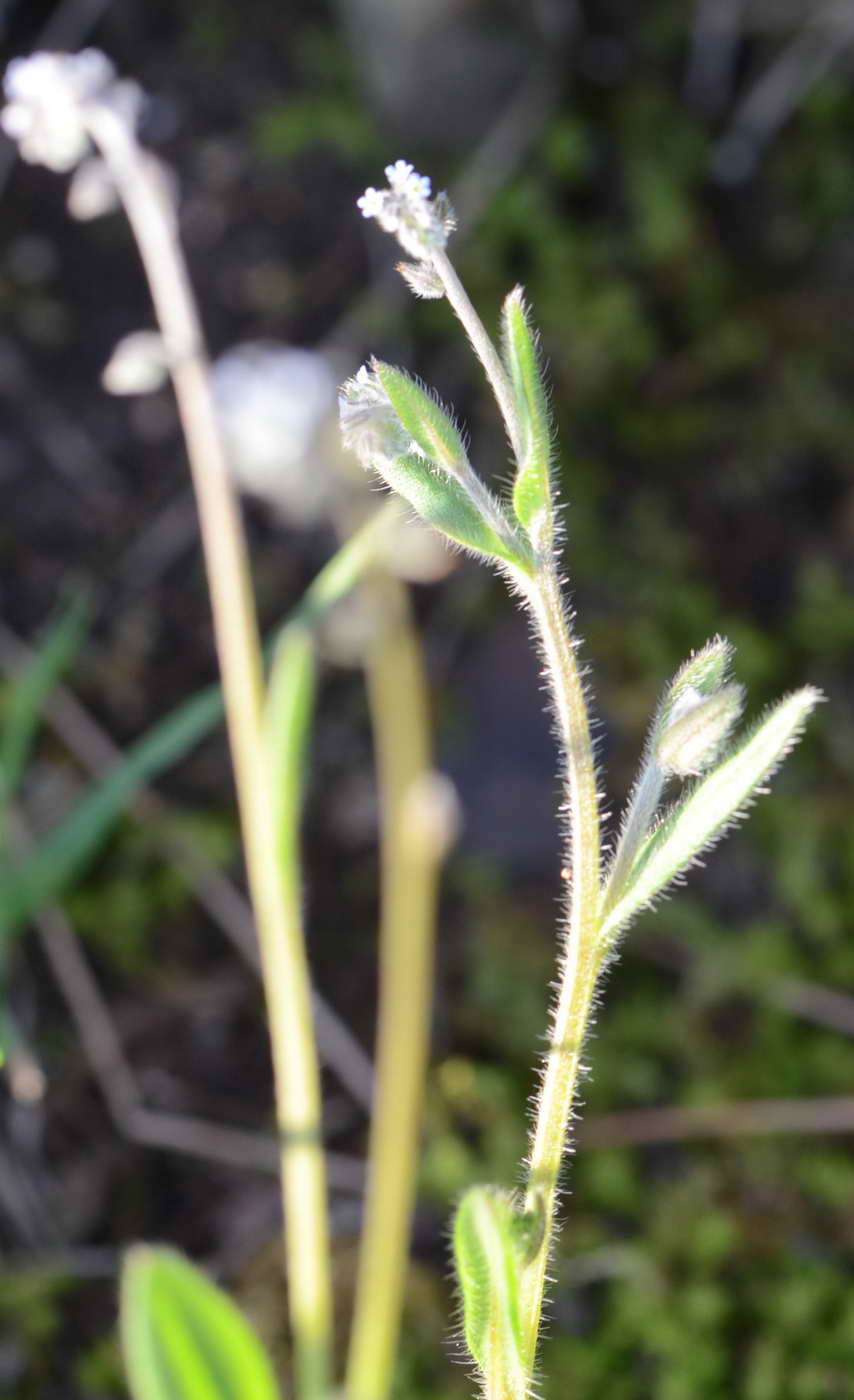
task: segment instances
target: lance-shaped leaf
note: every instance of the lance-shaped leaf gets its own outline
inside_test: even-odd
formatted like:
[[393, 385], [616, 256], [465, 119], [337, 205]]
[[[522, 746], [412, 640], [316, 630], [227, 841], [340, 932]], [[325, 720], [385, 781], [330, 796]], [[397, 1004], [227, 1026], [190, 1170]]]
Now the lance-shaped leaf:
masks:
[[44, 707], [52, 691], [82, 643], [90, 615], [89, 601], [83, 591], [72, 595], [52, 622], [45, 638], [38, 650], [14, 678], [0, 728], [0, 802], [15, 792], [26, 767], [30, 751]]
[[426, 457], [453, 474], [470, 468], [463, 438], [452, 417], [439, 401], [405, 372], [380, 361], [373, 360], [371, 366], [385, 391], [401, 423]]
[[345, 445], [355, 451], [366, 467], [377, 472], [386, 483], [412, 505], [421, 518], [459, 544], [482, 555], [509, 563], [528, 573], [533, 565], [528, 544], [470, 467], [459, 432], [445, 411], [422, 389], [401, 372], [375, 361], [372, 369], [364, 367], [342, 386], [339, 401], [342, 435]]
[[640, 846], [638, 854], [610, 910], [606, 907], [601, 928], [602, 939], [609, 943], [640, 909], [649, 904], [705, 850], [714, 844], [734, 821], [741, 817], [752, 796], [756, 796], [800, 735], [807, 716], [822, 697], [820, 691], [808, 686], [778, 702], [713, 770], [695, 784], [663, 818]]
[[253, 1400], [279, 1400], [280, 1394], [269, 1359], [251, 1327], [229, 1297], [175, 1250], [160, 1247], [139, 1246], [131, 1250], [124, 1261], [121, 1292], [121, 1340], [126, 1371], [134, 1400], [231, 1400], [251, 1396]]
[[538, 1248], [542, 1235], [542, 1220], [533, 1213], [523, 1214], [515, 1204], [512, 1194], [490, 1186], [475, 1186], [463, 1196], [455, 1216], [453, 1236], [454, 1259], [462, 1298], [463, 1332], [467, 1348], [484, 1376], [486, 1396], [500, 1395], [508, 1400], [522, 1400], [528, 1393], [520, 1296], [522, 1271]]
[[510, 526], [498, 533], [463, 483], [439, 468], [432, 462], [415, 454], [404, 454], [394, 458], [373, 458], [372, 466], [391, 488], [404, 497], [424, 521], [462, 546], [485, 556], [505, 561], [525, 570], [530, 566], [521, 540], [514, 540]]
[[538, 350], [521, 289], [517, 287], [506, 298], [503, 310], [503, 347], [505, 362], [513, 386], [521, 432], [520, 460], [513, 490], [513, 506], [517, 518], [538, 544], [548, 543], [552, 530], [552, 507], [550, 473], [552, 453], [551, 423]]

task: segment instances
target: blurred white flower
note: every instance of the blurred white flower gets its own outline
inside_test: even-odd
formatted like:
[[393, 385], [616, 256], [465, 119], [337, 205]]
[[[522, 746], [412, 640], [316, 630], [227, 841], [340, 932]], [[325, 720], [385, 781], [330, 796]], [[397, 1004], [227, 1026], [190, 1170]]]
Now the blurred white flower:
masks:
[[168, 375], [168, 358], [162, 335], [153, 331], [139, 331], [127, 335], [117, 344], [109, 361], [101, 375], [101, 382], [106, 391], [115, 395], [138, 395], [153, 392], [162, 386]]
[[239, 487], [274, 504], [284, 516], [303, 525], [321, 517], [332, 488], [328, 440], [335, 417], [337, 385], [334, 370], [321, 353], [267, 342], [240, 344], [220, 357], [213, 367], [213, 386], [232, 473]]
[[89, 145], [85, 116], [87, 105], [106, 101], [128, 121], [135, 121], [142, 95], [135, 84], [116, 82], [114, 67], [104, 54], [94, 49], [87, 49], [77, 54], [39, 52], [25, 58], [12, 59], [7, 68], [3, 86], [7, 102], [0, 116], [0, 124], [7, 135], [17, 142], [22, 158], [31, 164], [41, 164], [59, 172], [69, 171], [88, 153]]
[[395, 235], [406, 252], [420, 261], [428, 261], [433, 250], [444, 248], [455, 225], [454, 215], [444, 194], [431, 200], [431, 183], [429, 177], [419, 175], [407, 161], [399, 160], [384, 169], [389, 187], [381, 190], [369, 187], [356, 203], [364, 218], [374, 218], [385, 231]]
[[83, 104], [95, 97], [116, 78], [112, 63], [96, 49], [84, 49], [82, 53], [35, 53], [26, 59], [13, 59], [7, 68], [3, 86], [7, 103], [0, 115], [0, 126], [19, 145], [22, 157], [32, 165], [44, 165], [54, 171], [70, 171], [87, 153], [90, 144], [83, 116]]

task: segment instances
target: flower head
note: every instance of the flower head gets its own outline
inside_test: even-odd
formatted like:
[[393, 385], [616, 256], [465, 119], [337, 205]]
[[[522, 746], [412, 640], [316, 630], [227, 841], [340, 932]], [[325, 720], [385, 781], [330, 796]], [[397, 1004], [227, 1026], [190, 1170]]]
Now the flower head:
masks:
[[339, 392], [339, 410], [341, 433], [344, 445], [354, 451], [363, 463], [368, 464], [376, 457], [386, 458], [405, 454], [414, 448], [411, 437], [402, 426], [388, 395], [376, 372], [364, 364], [355, 375], [344, 383]]
[[40, 164], [58, 172], [66, 172], [74, 168], [91, 149], [86, 122], [86, 108], [95, 103], [107, 103], [129, 124], [135, 122], [142, 96], [136, 84], [117, 81], [112, 62], [99, 50], [87, 49], [75, 54], [38, 52], [28, 57], [12, 60], [5, 71], [4, 88], [7, 102], [0, 115], [0, 126], [18, 145], [22, 158], [32, 164]]
[[370, 186], [356, 203], [365, 218], [374, 218], [386, 232], [394, 234], [406, 252], [420, 261], [429, 260], [432, 250], [444, 247], [456, 222], [444, 195], [431, 199], [431, 182], [429, 178], [418, 174], [410, 163], [399, 160], [384, 169], [389, 186], [381, 191]]

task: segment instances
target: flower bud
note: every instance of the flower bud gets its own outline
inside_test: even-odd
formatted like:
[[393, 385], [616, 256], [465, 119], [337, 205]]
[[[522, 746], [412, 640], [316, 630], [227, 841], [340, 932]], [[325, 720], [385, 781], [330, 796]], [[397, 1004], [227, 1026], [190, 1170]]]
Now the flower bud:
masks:
[[693, 685], [684, 686], [672, 705], [655, 741], [655, 760], [665, 774], [683, 777], [700, 775], [715, 761], [742, 711], [744, 699], [744, 690], [739, 684], [729, 684], [706, 696]]
[[101, 382], [107, 392], [121, 396], [139, 395], [153, 392], [162, 387], [168, 376], [169, 359], [162, 336], [156, 331], [140, 331], [131, 333], [118, 342], [101, 376]]

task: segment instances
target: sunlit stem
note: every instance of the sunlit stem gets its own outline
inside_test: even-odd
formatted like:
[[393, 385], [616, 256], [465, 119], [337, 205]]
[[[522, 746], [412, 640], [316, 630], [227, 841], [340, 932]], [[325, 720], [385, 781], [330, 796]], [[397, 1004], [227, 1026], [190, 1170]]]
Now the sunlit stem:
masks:
[[176, 233], [174, 213], [154, 161], [142, 152], [122, 121], [106, 108], [94, 106], [86, 110], [91, 134], [109, 166], [137, 242], [167, 350], [196, 493], [250, 888], [257, 926], [268, 1015], [282, 1151], [281, 1172], [286, 1223], [286, 1254], [299, 1400], [321, 1400], [329, 1385], [332, 1307], [325, 1174], [320, 1133], [319, 1079], [298, 895], [280, 865], [264, 723], [264, 697], [261, 653], [242, 522], [228, 471], [214, 405], [199, 318]]
[[539, 1250], [524, 1272], [522, 1282], [522, 1326], [528, 1369], [533, 1373], [543, 1300], [545, 1277], [555, 1225], [559, 1176], [577, 1088], [583, 1045], [592, 1010], [596, 980], [601, 967], [598, 949], [600, 858], [600, 831], [594, 758], [583, 686], [557, 576], [551, 565], [544, 566], [526, 590], [528, 604], [540, 638], [564, 755], [569, 837], [567, 864], [569, 874], [567, 923], [551, 1027], [531, 1141], [526, 1188], [525, 1209], [544, 1212], [544, 1236]]
[[446, 253], [437, 249], [432, 252], [432, 262], [442, 282], [448, 300], [466, 332], [475, 351], [483, 366], [499, 407], [515, 456], [520, 459], [522, 437], [515, 397], [509, 376], [495, 347]]
[[[540, 1250], [524, 1272], [522, 1286], [522, 1328], [529, 1374], [533, 1374], [542, 1309], [546, 1270], [555, 1226], [560, 1170], [577, 1088], [583, 1044], [592, 1012], [596, 981], [602, 965], [598, 943], [600, 884], [600, 829], [594, 758], [584, 690], [554, 562], [547, 550], [531, 578], [518, 573], [514, 581], [528, 604], [546, 661], [546, 671], [559, 728], [565, 765], [569, 844], [566, 860], [570, 878], [567, 922], [549, 1044], [533, 1128], [526, 1188], [526, 1209], [542, 1211], [545, 1227]], [[501, 411], [517, 461], [521, 463], [522, 432], [513, 388], [503, 363], [444, 251], [435, 251], [432, 259], [449, 299], [483, 365]]]

